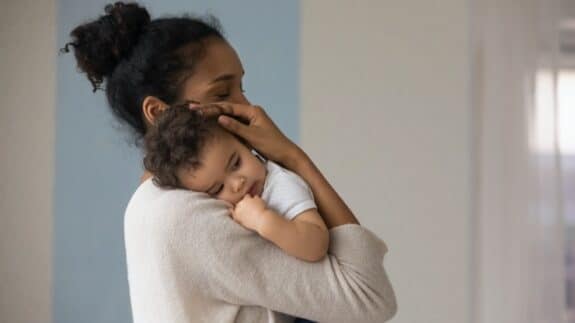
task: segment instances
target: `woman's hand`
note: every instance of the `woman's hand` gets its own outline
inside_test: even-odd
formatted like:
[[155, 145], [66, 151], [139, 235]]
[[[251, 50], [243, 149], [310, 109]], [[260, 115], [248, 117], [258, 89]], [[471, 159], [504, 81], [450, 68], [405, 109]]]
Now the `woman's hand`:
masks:
[[249, 144], [266, 158], [283, 164], [288, 165], [296, 161], [304, 155], [303, 151], [281, 132], [279, 129], [260, 106], [253, 106], [251, 105], [223, 102], [197, 106], [199, 105], [192, 104], [190, 108], [198, 108], [204, 116], [215, 116], [219, 115], [218, 120], [219, 124], [229, 131], [245, 139]]

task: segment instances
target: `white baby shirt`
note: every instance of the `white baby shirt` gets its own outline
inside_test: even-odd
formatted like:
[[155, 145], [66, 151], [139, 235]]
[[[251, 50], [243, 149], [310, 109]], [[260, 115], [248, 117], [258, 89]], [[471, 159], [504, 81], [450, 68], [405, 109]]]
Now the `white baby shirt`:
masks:
[[268, 172], [261, 197], [267, 204], [269, 208], [277, 212], [289, 220], [293, 220], [298, 215], [305, 211], [313, 208], [317, 208], [314, 199], [312, 191], [307, 184], [301, 177], [271, 161], [266, 161], [266, 167]]

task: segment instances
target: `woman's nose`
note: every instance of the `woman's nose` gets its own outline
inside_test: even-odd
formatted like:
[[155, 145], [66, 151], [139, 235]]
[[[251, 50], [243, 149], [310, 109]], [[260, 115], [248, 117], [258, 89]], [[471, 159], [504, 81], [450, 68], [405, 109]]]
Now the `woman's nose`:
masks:
[[233, 98], [230, 101], [234, 103], [245, 104], [249, 105], [250, 103], [246, 96], [245, 97], [244, 93], [240, 92]]
[[234, 193], [236, 193], [240, 192], [245, 184], [246, 180], [246, 178], [242, 176], [238, 176], [234, 181], [233, 186]]

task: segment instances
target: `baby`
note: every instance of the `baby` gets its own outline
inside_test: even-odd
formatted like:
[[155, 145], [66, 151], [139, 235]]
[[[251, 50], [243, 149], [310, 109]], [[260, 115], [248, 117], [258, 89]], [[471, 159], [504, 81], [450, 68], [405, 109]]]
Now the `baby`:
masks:
[[266, 161], [248, 146], [241, 138], [237, 137], [220, 127], [215, 118], [205, 118], [195, 110], [190, 110], [187, 105], [169, 107], [157, 119], [154, 126], [150, 128], [145, 138], [146, 155], [143, 162], [146, 169], [154, 174], [154, 182], [161, 187], [186, 189], [206, 193], [213, 197], [229, 203], [231, 216], [237, 222], [275, 244], [289, 254], [305, 261], [319, 261], [326, 255], [329, 243], [329, 233], [317, 210], [312, 193], [306, 182], [297, 175], [271, 161]]

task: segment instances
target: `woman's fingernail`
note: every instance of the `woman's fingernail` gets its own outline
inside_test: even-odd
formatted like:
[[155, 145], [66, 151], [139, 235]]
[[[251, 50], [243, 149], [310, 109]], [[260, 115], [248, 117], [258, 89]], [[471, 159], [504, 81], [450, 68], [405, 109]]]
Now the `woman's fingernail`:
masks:
[[219, 117], [218, 120], [221, 124], [228, 125], [230, 122], [229, 118], [225, 116], [223, 116], [223, 115]]

